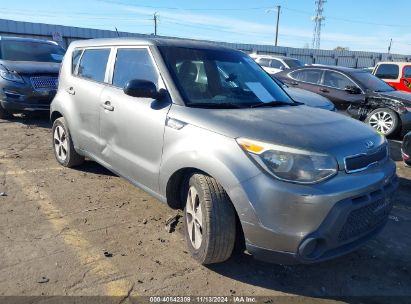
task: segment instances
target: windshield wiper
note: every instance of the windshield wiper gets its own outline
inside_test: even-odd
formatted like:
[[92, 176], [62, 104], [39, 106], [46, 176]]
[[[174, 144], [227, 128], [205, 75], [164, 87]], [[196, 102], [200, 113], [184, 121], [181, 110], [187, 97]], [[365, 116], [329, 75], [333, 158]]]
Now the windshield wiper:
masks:
[[203, 103], [187, 103], [186, 105], [190, 107], [203, 108], [201, 107], [208, 108], [215, 108], [219, 109], [230, 108], [244, 108], [244, 106], [239, 104], [233, 103], [221, 103], [205, 102]]
[[272, 101], [268, 102], [261, 102], [250, 106], [251, 108], [264, 107], [269, 106], [271, 107], [288, 105], [289, 106], [293, 106], [302, 105], [302, 103], [297, 102], [277, 101]]

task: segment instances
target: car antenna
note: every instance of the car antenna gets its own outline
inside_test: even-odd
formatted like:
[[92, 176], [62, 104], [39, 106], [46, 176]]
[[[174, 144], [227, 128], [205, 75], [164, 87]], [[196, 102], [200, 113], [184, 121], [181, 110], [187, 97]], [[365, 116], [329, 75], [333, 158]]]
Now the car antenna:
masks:
[[115, 27], [116, 32], [118, 37], [120, 37], [117, 27]]

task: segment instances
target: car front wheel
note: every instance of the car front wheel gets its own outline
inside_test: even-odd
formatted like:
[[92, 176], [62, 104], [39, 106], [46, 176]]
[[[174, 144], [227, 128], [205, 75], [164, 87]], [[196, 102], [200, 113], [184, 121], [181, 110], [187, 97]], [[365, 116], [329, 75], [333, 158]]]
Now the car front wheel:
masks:
[[397, 113], [390, 109], [384, 108], [380, 108], [372, 111], [367, 117], [365, 122], [375, 129], [380, 133], [386, 136], [392, 135], [398, 131], [399, 127], [399, 119]]
[[235, 244], [236, 228], [236, 220], [234, 208], [228, 196], [220, 184], [212, 177], [202, 174], [196, 173], [191, 176], [188, 183], [187, 198], [184, 213], [184, 228], [187, 245], [192, 256], [195, 260], [202, 264], [209, 264], [222, 262], [228, 259], [231, 255]]
[[0, 105], [0, 119], [7, 119], [13, 116]]
[[52, 129], [53, 139], [52, 139], [54, 155], [55, 155], [57, 161], [62, 165], [69, 168], [80, 165], [84, 162], [84, 157], [79, 154], [75, 151], [73, 143], [67, 126], [64, 118], [60, 117], [54, 121]]

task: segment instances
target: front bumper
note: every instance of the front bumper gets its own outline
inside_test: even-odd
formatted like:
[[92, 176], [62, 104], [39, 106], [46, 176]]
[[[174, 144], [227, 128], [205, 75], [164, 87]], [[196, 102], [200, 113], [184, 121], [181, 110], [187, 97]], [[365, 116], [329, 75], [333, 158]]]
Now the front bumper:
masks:
[[0, 81], [0, 103], [2, 107], [10, 113], [20, 113], [38, 111], [49, 111], [51, 102], [56, 94], [56, 90], [36, 90], [28, 83], [21, 84], [19, 83], [14, 83], [7, 81]]
[[335, 177], [321, 184], [309, 186], [279, 182], [264, 174], [258, 176], [244, 182], [229, 193], [235, 199], [246, 241], [247, 250], [256, 258], [283, 264], [319, 262], [345, 254], [355, 249], [380, 231], [386, 222], [392, 206], [391, 197], [398, 184], [398, 179], [395, 173], [395, 164], [389, 160], [376, 167], [359, 173], [349, 174], [341, 172]]

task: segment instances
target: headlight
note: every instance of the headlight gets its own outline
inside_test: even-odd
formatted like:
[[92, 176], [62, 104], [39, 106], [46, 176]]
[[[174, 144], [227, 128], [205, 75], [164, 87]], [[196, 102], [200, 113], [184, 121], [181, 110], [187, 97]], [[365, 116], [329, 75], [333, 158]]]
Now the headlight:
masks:
[[331, 177], [337, 173], [338, 167], [336, 160], [332, 156], [293, 148], [275, 145], [244, 138], [238, 138], [237, 142], [257, 163], [269, 173], [275, 177], [284, 181], [305, 184], [311, 184], [320, 182]]
[[4, 67], [0, 65], [0, 77], [1, 77], [6, 80], [20, 83], [24, 83], [24, 81], [22, 77], [17, 73], [15, 72], [11, 72], [9, 71]]

